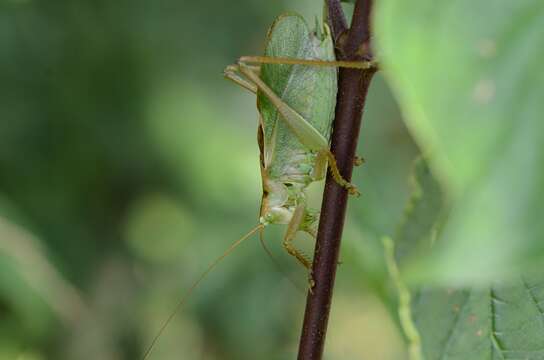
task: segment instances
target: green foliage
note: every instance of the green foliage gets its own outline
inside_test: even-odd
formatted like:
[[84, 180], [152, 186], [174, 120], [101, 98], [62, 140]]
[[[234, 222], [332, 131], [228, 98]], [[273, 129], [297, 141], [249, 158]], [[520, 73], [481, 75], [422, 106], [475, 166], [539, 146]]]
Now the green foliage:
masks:
[[[495, 282], [487, 286], [464, 288], [426, 286], [413, 291], [411, 298], [411, 317], [417, 328], [422, 345], [422, 352], [426, 360], [453, 359], [481, 360], [486, 359], [541, 359], [544, 355], [544, 328], [542, 303], [544, 299], [544, 284], [541, 277], [520, 277], [507, 283]], [[396, 258], [399, 263], [405, 263], [407, 258], [429, 255], [435, 235], [431, 236], [445, 219], [437, 214], [445, 212], [438, 184], [423, 161], [419, 159], [414, 169], [415, 176], [413, 196], [408, 204], [404, 220], [397, 233], [396, 244]], [[403, 295], [400, 291], [401, 300]]]
[[451, 289], [423, 289], [413, 298], [413, 315], [422, 337], [425, 359], [434, 360], [446, 358], [451, 359], [481, 360], [486, 359], [521, 359], [536, 360], [544, 358], [544, 330], [542, 302], [544, 298], [544, 283], [540, 280], [520, 279], [507, 285], [495, 284], [489, 288]]
[[539, 220], [544, 210], [544, 153], [543, 144], [544, 124], [541, 120], [544, 112], [544, 76], [540, 64], [544, 47], [544, 7], [539, 0], [507, 1], [416, 1], [384, 0], [377, 3], [375, 22], [378, 51], [384, 70], [397, 95], [410, 129], [425, 152], [443, 184], [452, 208], [450, 219], [445, 225], [442, 241], [435, 254], [411, 274], [419, 279], [452, 281], [459, 283], [472, 283], [501, 276], [512, 276], [514, 271], [534, 268], [543, 258], [544, 224]]
[[[322, 12], [322, 2], [263, 2], [258, 0], [191, 2], [99, 1], [91, 3], [67, 1], [11, 1], [1, 3], [2, 35], [0, 39], [0, 215], [0, 358], [49, 359], [137, 359], [178, 299], [212, 259], [257, 221], [261, 189], [256, 139], [257, 115], [254, 98], [221, 79], [220, 70], [241, 55], [261, 55], [267, 28], [279, 12], [304, 10], [306, 20]], [[520, 276], [512, 270], [529, 270], [542, 260], [544, 177], [542, 106], [544, 74], [541, 70], [544, 8], [539, 1], [485, 1], [375, 0], [376, 49], [386, 78], [377, 73], [369, 94], [358, 152], [368, 163], [355, 171], [353, 181], [362, 190], [362, 198], [350, 201], [326, 354], [329, 359], [400, 359], [399, 337], [384, 309], [394, 309], [380, 238], [393, 237], [399, 269], [397, 288], [407, 292], [403, 299], [403, 328], [417, 327], [407, 337], [420, 343], [426, 359], [543, 359], [542, 278], [538, 273]], [[295, 357], [304, 297], [288, 279], [304, 289], [306, 275], [280, 248], [281, 231], [270, 226], [266, 238], [283, 272], [277, 272], [255, 240], [240, 248], [205, 281], [160, 341], [154, 359], [282, 359]], [[405, 128], [388, 86], [394, 90], [408, 126], [431, 165], [419, 160], [414, 168], [412, 197], [406, 180], [419, 150]], [[309, 203], [318, 208], [321, 188], [311, 186]], [[311, 242], [297, 238], [297, 245], [311, 249]], [[414, 280], [433, 282], [410, 287]]]
[[447, 212], [445, 208], [444, 199], [440, 185], [434, 178], [426, 162], [421, 158], [416, 160], [413, 167], [412, 184], [412, 193], [405, 210], [403, 219], [394, 236], [396, 240], [395, 246], [396, 250], [395, 255], [397, 262], [404, 264], [413, 261], [417, 261], [423, 256], [428, 255], [429, 252], [436, 239], [440, 222]]
[[[267, 30], [275, 17], [286, 11], [302, 12], [311, 25], [314, 16], [322, 14], [322, 4], [315, 1], [264, 2], [257, 0], [192, 2], [168, 1], [112, 1], [76, 2], [65, 0], [48, 2], [8, 0], [1, 2], [0, 71], [0, 215], [0, 359], [138, 359], [181, 295], [215, 257], [257, 221], [261, 188], [256, 133], [258, 118], [254, 98], [221, 78], [222, 69], [241, 55], [262, 55]], [[358, 151], [368, 162], [356, 172], [354, 180], [360, 186], [365, 201], [352, 201], [335, 301], [341, 305], [331, 318], [327, 354], [329, 358], [357, 359], [364, 355], [376, 359], [398, 359], [400, 339], [379, 299], [384, 274], [379, 237], [391, 228], [402, 209], [410, 163], [417, 150], [401, 122], [399, 112], [383, 79], [378, 76], [369, 99], [364, 128], [365, 138]], [[280, 248], [282, 231], [270, 226], [265, 237], [282, 271], [278, 271], [255, 240], [241, 247], [208, 277], [162, 337], [152, 359], [283, 359], [295, 357], [304, 296], [288, 279], [304, 290], [307, 274]], [[319, 185], [310, 189], [312, 206], [318, 207], [321, 196]], [[296, 244], [311, 250], [313, 243], [303, 237]], [[32, 239], [20, 254], [21, 234]]]
[[538, 62], [542, 55], [544, 32], [544, 8], [539, 1], [497, 2], [444, 1], [440, 2], [423, 0], [412, 2], [386, 0], [379, 3], [375, 19], [378, 51], [385, 72], [397, 95], [408, 125], [426, 154], [441, 183], [434, 179], [426, 165], [420, 161], [415, 168], [414, 192], [396, 236], [396, 257], [405, 280], [430, 280], [433, 284], [413, 288], [411, 312], [421, 338], [425, 359], [542, 359], [544, 342], [542, 275], [533, 271], [542, 258], [544, 227], [539, 219], [543, 211], [544, 166], [543, 127], [541, 119], [544, 75]]

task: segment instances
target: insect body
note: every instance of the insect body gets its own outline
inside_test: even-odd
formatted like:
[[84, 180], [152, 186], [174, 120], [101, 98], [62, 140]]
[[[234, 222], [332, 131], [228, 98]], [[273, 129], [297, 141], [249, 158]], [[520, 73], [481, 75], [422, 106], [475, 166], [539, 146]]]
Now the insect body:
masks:
[[[352, 194], [357, 194], [356, 188], [341, 177], [329, 148], [329, 142], [336, 101], [337, 73], [335, 62], [334, 48], [329, 29], [326, 24], [312, 32], [300, 15], [288, 14], [279, 17], [269, 30], [264, 58], [244, 57], [238, 64], [227, 67], [225, 74], [228, 78], [257, 94], [257, 106], [260, 114], [258, 134], [263, 192], [260, 219], [261, 225], [276, 224], [286, 224], [287, 228], [283, 243], [286, 250], [309, 270], [310, 260], [293, 246], [292, 241], [298, 231], [306, 232], [315, 237], [318, 212], [307, 207], [305, 190], [310, 183], [325, 178], [328, 163], [337, 182], [348, 189]], [[307, 59], [314, 65], [329, 65], [325, 66], [310, 66], [298, 63], [300, 59]], [[248, 65], [249, 62], [259, 63], [267, 60], [273, 63], [264, 63], [259, 67]], [[286, 59], [298, 59], [288, 65]]]

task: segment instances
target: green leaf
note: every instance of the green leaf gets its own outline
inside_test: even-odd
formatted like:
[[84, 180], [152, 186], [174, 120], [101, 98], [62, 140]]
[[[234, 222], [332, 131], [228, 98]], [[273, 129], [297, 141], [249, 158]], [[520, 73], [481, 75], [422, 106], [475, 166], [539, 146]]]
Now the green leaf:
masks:
[[426, 162], [421, 158], [414, 162], [413, 173], [411, 181], [412, 185], [412, 193], [404, 212], [404, 216], [400, 225], [395, 235], [395, 255], [396, 261], [400, 264], [408, 263], [428, 254], [437, 236], [439, 220], [445, 216], [443, 194], [439, 184], [436, 179], [432, 176], [431, 171]]
[[542, 303], [544, 302], [544, 282], [540, 280], [532, 281], [521, 279], [511, 286], [498, 285], [485, 289], [457, 290], [431, 289], [422, 290], [413, 300], [412, 311], [416, 325], [421, 335], [424, 355], [426, 360], [436, 360], [440, 359], [459, 360], [513, 359], [535, 360], [544, 358], [544, 316]]
[[[399, 293], [399, 316], [412, 350], [421, 348], [426, 360], [447, 359], [451, 360], [522, 359], [534, 360], [544, 358], [544, 282], [541, 277], [519, 278], [508, 284], [494, 283], [490, 286], [486, 286], [463, 289], [449, 289], [428, 287], [412, 292], [416, 295], [410, 295], [403, 284], [394, 264], [390, 265], [393, 280]], [[425, 251], [429, 252], [447, 212], [438, 183], [423, 160], [417, 160], [414, 169], [413, 194], [406, 208], [405, 216], [397, 232], [395, 243], [396, 247], [395, 258], [401, 265], [416, 256], [421, 256]]]
[[461, 0], [445, 1], [417, 0], [408, 2], [399, 0], [384, 0], [377, 3], [375, 18], [377, 51], [385, 74], [395, 91], [411, 131], [430, 160], [444, 186], [452, 207], [451, 216], [444, 229], [444, 240], [433, 257], [415, 269], [412, 275], [421, 279], [462, 283], [472, 283], [501, 276], [512, 276], [513, 271], [532, 268], [543, 260], [544, 222], [540, 221], [544, 208], [544, 103], [544, 72], [541, 67], [541, 60], [544, 55], [544, 2], [536, 0], [505, 1], [476, 1]]

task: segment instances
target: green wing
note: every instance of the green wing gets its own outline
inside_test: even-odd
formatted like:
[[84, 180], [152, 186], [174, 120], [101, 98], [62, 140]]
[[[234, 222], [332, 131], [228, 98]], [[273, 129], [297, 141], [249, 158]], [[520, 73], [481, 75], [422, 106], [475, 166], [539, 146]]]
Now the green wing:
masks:
[[[261, 78], [281, 99], [300, 114], [320, 132], [325, 138], [329, 140], [336, 99], [337, 70], [333, 67], [318, 67], [302, 65], [289, 65], [263, 64], [261, 68]], [[327, 27], [323, 31], [311, 32], [303, 18], [296, 14], [285, 14], [277, 18], [269, 31], [265, 51], [265, 56], [323, 60], [330, 61], [335, 61], [333, 43]], [[281, 116], [276, 109], [264, 95], [258, 93], [258, 107], [262, 119], [265, 163], [270, 176], [281, 175], [284, 166], [289, 163], [294, 154], [308, 151], [279, 117]]]

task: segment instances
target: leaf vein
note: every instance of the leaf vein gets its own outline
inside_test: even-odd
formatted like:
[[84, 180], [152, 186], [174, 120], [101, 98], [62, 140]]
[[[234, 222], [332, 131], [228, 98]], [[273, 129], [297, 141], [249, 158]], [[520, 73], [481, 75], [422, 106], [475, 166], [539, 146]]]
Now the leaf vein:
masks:
[[469, 302], [469, 300], [472, 294], [472, 290], [469, 290], [464, 302], [461, 305], [458, 312], [456, 313], [453, 324], [450, 328], [446, 337], [447, 338], [446, 342], [443, 347], [440, 355], [439, 360], [446, 360], [447, 358], [448, 351], [451, 345], [453, 336], [457, 327], [459, 323], [464, 309]]
[[531, 299], [540, 315], [539, 319], [542, 325], [544, 326], [544, 310], [540, 305], [540, 303], [537, 298], [533, 292], [534, 287], [529, 286], [529, 284], [526, 280], [526, 279], [522, 277], [522, 282], [525, 288], [530, 299]]
[[507, 349], [503, 348], [497, 336], [498, 333], [496, 328], [496, 324], [495, 320], [498, 315], [495, 308], [495, 304], [494, 300], [497, 298], [491, 286], [489, 294], [490, 298], [489, 304], [490, 302], [490, 318], [491, 322], [490, 341], [490, 355], [493, 359], [493, 355], [496, 351], [500, 355], [501, 359], [506, 360], [504, 353]]

